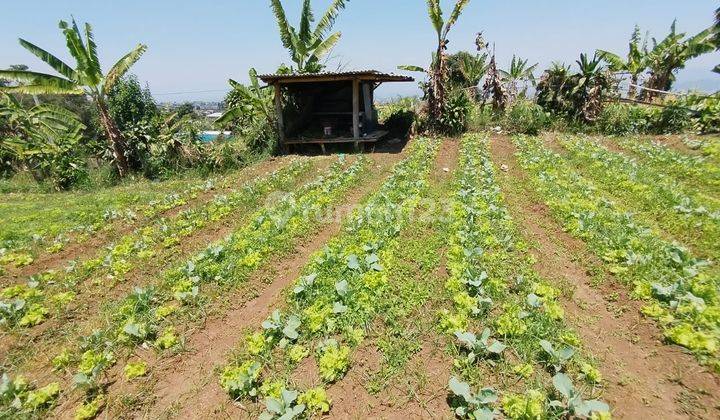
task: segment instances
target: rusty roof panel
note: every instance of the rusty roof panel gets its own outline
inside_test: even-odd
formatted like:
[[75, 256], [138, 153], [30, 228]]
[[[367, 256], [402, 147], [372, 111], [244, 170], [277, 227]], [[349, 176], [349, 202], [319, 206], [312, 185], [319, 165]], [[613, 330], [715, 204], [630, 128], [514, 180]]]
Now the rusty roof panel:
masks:
[[273, 83], [278, 81], [292, 83], [292, 82], [335, 81], [358, 79], [365, 80], [372, 80], [380, 82], [413, 82], [414, 78], [407, 76], [399, 75], [391, 73], [385, 73], [374, 70], [354, 70], [356, 71], [334, 72], [327, 72], [300, 74], [264, 74], [257, 77], [266, 83]]

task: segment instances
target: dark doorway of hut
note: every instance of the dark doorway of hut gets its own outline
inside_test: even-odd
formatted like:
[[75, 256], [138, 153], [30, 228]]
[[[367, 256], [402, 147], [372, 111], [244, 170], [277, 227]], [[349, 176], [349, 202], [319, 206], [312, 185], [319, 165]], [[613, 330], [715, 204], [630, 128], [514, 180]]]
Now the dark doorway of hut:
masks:
[[304, 74], [280, 74], [262, 75], [258, 77], [273, 88], [275, 93], [275, 103], [281, 151], [285, 153], [320, 153], [378, 151], [386, 151], [401, 150], [404, 143], [403, 139], [391, 138], [389, 128], [379, 123], [374, 101], [374, 91], [384, 82], [411, 82], [414, 78], [369, 70], [348, 72]]

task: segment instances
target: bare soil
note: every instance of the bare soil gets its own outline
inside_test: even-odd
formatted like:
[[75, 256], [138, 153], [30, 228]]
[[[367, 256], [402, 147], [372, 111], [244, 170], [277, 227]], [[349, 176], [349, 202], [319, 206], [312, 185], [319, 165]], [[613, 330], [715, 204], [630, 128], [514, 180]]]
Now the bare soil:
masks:
[[538, 261], [535, 268], [541, 275], [556, 282], [568, 294], [562, 299], [567, 312], [566, 317], [582, 337], [586, 350], [598, 358], [606, 383], [604, 398], [613, 406], [615, 418], [718, 418], [720, 414], [720, 379], [698, 364], [695, 358], [677, 346], [663, 344], [661, 332], [653, 321], [646, 319], [638, 312], [643, 303], [630, 299], [627, 285], [621, 284], [607, 273], [603, 273], [604, 281], [595, 287], [601, 263], [589, 253], [584, 243], [566, 233], [553, 219], [549, 210], [530, 189], [528, 177], [519, 166], [514, 155], [515, 149], [510, 139], [503, 136], [492, 136], [491, 151], [496, 166], [507, 165], [508, 170], [499, 176], [512, 215], [529, 241], [534, 244], [534, 253]]

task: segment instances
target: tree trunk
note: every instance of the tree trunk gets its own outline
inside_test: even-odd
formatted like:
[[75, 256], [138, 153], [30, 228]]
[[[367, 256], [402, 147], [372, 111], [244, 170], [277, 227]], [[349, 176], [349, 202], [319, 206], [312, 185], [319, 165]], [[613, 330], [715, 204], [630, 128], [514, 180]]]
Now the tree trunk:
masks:
[[111, 116], [106, 106], [102, 100], [96, 99], [102, 125], [105, 129], [113, 151], [113, 155], [115, 160], [119, 175], [122, 178], [128, 174], [129, 170], [127, 159], [125, 155], [125, 142], [121, 132], [118, 128]]
[[446, 91], [445, 93], [445, 80], [446, 76], [445, 67], [445, 56], [444, 52], [445, 46], [445, 41], [441, 40], [439, 42], [436, 59], [432, 67], [429, 94], [429, 103], [430, 113], [435, 123], [441, 117], [445, 108]]
[[632, 74], [630, 80], [630, 85], [628, 89], [628, 99], [635, 100], [637, 95], [638, 74]]

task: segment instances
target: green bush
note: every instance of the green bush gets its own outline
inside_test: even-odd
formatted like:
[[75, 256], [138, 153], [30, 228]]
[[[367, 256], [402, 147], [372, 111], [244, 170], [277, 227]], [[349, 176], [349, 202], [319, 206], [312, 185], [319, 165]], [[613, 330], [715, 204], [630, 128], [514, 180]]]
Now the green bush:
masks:
[[224, 172], [245, 167], [249, 164], [260, 159], [267, 154], [254, 152], [242, 141], [235, 139], [227, 139], [220, 138], [208, 144], [202, 146], [201, 152], [204, 159], [202, 165], [205, 171], [210, 172]]
[[531, 101], [527, 100], [516, 100], [506, 112], [503, 125], [506, 131], [519, 134], [523, 134], [536, 135], [548, 125], [548, 117], [542, 107]]
[[431, 121], [432, 128], [439, 133], [454, 136], [461, 134], [467, 130], [470, 116], [473, 107], [473, 103], [467, 94], [464, 90], [458, 90], [450, 93], [445, 109], [441, 117], [435, 121]]
[[[673, 107], [666, 110], [661, 116], [661, 123], [667, 125], [673, 124], [682, 126], [685, 131], [690, 129], [694, 131], [705, 133], [715, 133], [720, 132], [720, 94], [710, 96], [706, 96], [698, 94], [691, 94], [687, 96], [679, 97], [668, 103]], [[670, 126], [671, 129], [675, 127]]]
[[694, 126], [692, 115], [688, 110], [673, 103], [659, 111], [653, 121], [652, 126], [652, 131], [658, 134], [673, 134], [685, 132], [692, 130]]
[[471, 110], [468, 122], [468, 131], [480, 131], [485, 130], [497, 125], [499, 123], [493, 110], [491, 105], [486, 105], [478, 104], [472, 107]]
[[384, 122], [385, 129], [389, 131], [390, 135], [395, 138], [406, 139], [410, 136], [416, 121], [416, 114], [413, 110], [399, 109], [390, 115]]
[[652, 112], [645, 107], [634, 105], [617, 103], [607, 105], [600, 114], [596, 124], [596, 128], [600, 133], [608, 135], [620, 135], [643, 134], [648, 132], [652, 124]]

